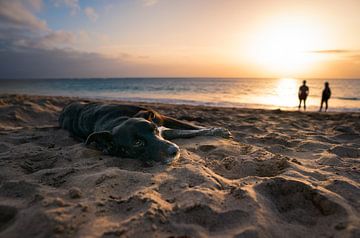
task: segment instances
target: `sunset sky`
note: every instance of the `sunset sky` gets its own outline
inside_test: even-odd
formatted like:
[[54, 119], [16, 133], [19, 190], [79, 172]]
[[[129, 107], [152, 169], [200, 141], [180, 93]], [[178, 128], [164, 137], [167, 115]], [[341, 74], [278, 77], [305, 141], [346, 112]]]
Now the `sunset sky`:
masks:
[[314, 1], [302, 0], [253, 0], [249, 1], [235, 0], [86, 0], [0, 0], [0, 78], [75, 77], [275, 77], [360, 78], [360, 0], [318, 0]]

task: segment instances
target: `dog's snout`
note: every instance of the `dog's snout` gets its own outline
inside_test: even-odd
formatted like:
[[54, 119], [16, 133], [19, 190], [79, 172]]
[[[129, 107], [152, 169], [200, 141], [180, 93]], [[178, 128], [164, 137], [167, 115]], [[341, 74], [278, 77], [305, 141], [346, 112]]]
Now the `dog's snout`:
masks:
[[179, 152], [179, 148], [177, 146], [173, 145], [171, 146], [167, 149], [167, 151], [168, 155], [172, 157], [175, 157]]

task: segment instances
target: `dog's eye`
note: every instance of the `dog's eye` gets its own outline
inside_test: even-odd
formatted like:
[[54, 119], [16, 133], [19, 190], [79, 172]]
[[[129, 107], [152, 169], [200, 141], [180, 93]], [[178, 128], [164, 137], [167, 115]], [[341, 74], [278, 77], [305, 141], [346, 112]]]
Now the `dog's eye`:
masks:
[[158, 131], [158, 130], [157, 126], [153, 123], [151, 125], [151, 131], [157, 133]]
[[144, 140], [139, 139], [135, 140], [135, 141], [133, 145], [136, 147], [141, 147], [145, 145], [145, 144]]
[[155, 130], [154, 130], [156, 135], [159, 135], [160, 133], [159, 129], [156, 127]]

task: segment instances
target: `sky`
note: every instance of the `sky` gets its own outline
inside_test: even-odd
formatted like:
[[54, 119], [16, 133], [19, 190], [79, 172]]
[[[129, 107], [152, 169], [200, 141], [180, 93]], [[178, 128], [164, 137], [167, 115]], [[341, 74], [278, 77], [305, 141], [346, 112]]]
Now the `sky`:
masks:
[[313, 78], [360, 78], [360, 0], [354, 0], [227, 0], [60, 0], [0, 0], [0, 78], [137, 77], [290, 77]]

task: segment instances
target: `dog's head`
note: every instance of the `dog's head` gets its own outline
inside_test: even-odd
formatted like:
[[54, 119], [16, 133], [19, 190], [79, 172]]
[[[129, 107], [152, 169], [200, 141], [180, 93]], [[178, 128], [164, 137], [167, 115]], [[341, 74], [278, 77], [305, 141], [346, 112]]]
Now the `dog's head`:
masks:
[[154, 123], [142, 118], [130, 118], [114, 128], [110, 131], [95, 132], [89, 135], [85, 144], [89, 144], [94, 141], [98, 147], [108, 152], [109, 154], [134, 158], [139, 158], [144, 161], [160, 161], [167, 164], [172, 162], [175, 159], [179, 157], [179, 147], [175, 144], [162, 138], [157, 127]]

